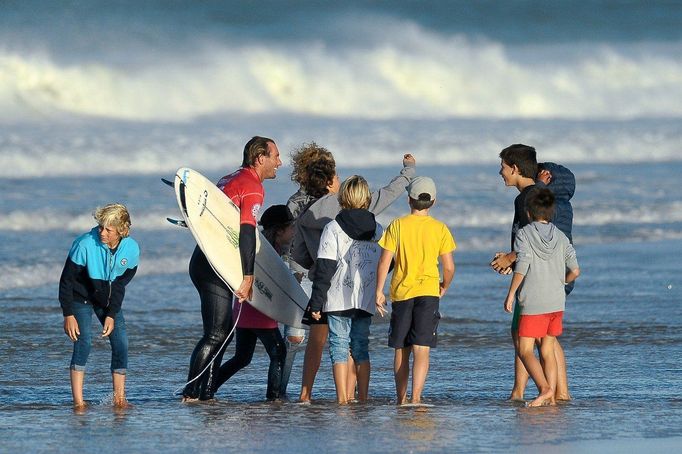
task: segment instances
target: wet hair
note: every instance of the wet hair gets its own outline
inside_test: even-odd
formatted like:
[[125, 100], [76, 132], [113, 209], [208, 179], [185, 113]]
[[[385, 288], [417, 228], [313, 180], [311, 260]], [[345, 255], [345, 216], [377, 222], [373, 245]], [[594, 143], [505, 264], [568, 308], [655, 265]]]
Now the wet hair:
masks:
[[269, 156], [270, 152], [268, 148], [268, 143], [274, 143], [273, 139], [259, 136], [255, 136], [248, 141], [244, 147], [242, 167], [253, 167], [260, 156]]
[[109, 204], [103, 207], [99, 207], [93, 212], [93, 216], [100, 227], [114, 227], [121, 237], [127, 237], [131, 226], [131, 222], [129, 213], [126, 207], [121, 204], [115, 203], [113, 204]]
[[433, 205], [435, 203], [435, 199], [431, 199], [430, 195], [426, 193], [419, 194], [419, 199], [415, 199], [409, 196], [409, 204], [410, 208], [421, 211], [421, 210], [430, 209]]
[[328, 187], [333, 181], [336, 171], [334, 156], [325, 148], [318, 145], [314, 142], [309, 143], [305, 143], [290, 154], [292, 165], [291, 180], [299, 184], [305, 193], [315, 198], [322, 197], [328, 193]]
[[519, 170], [520, 174], [524, 177], [535, 179], [538, 172], [538, 166], [536, 156], [536, 151], [534, 147], [529, 146], [522, 144], [514, 144], [502, 150], [498, 156], [510, 167], [516, 165]]
[[349, 177], [341, 184], [338, 196], [339, 203], [342, 209], [366, 209], [369, 207], [371, 200], [371, 195], [367, 181], [362, 177], [358, 175], [353, 175]]
[[555, 207], [555, 197], [550, 189], [533, 187], [528, 193], [526, 201], [526, 208], [529, 214], [529, 217], [534, 221], [551, 221], [554, 215]]

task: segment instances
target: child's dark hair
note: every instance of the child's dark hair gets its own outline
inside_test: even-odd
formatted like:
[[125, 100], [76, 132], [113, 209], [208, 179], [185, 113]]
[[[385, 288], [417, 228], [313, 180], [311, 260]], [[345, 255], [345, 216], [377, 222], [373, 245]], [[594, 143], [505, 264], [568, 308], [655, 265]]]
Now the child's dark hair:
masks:
[[554, 215], [555, 207], [555, 197], [551, 190], [544, 188], [534, 188], [528, 193], [526, 204], [526, 208], [532, 221], [551, 221]]
[[288, 208], [284, 205], [280, 204], [281, 205], [273, 205], [266, 209], [258, 223], [263, 229], [262, 234], [274, 248], [279, 252], [278, 247], [276, 244], [277, 234], [288, 228], [293, 222], [293, 218]]
[[424, 193], [419, 195], [419, 199], [415, 199], [409, 196], [409, 204], [410, 208], [415, 210], [422, 211], [420, 210], [430, 209], [436, 200], [432, 200], [429, 194]]
[[270, 244], [279, 252], [278, 247], [276, 243], [277, 235], [281, 232], [288, 228], [291, 223], [284, 224], [280, 224], [271, 226], [263, 229], [262, 232], [263, 235]]
[[535, 179], [538, 172], [538, 166], [536, 156], [536, 151], [534, 147], [529, 146], [522, 144], [515, 144], [503, 149], [498, 156], [509, 166], [515, 165], [518, 167], [520, 174], [524, 177]]

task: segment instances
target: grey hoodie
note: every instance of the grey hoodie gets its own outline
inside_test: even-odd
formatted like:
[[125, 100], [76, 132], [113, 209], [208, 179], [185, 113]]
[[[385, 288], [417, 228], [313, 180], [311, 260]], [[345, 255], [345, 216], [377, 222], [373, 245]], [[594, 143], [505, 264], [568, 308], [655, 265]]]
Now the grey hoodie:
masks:
[[[291, 258], [300, 265], [310, 270], [310, 276], [314, 275], [314, 263], [316, 259], [321, 235], [325, 226], [334, 219], [341, 210], [337, 194], [327, 194], [314, 202], [308, 208], [303, 210], [296, 221], [295, 233], [292, 247]], [[391, 180], [387, 185], [371, 194], [372, 198], [368, 210], [377, 216], [399, 197], [405, 193], [406, 187], [414, 176], [416, 171], [414, 164], [409, 164], [401, 170], [400, 174]]]
[[575, 270], [578, 266], [575, 250], [564, 233], [563, 233], [551, 223], [532, 222], [517, 233], [514, 249], [517, 253], [517, 260], [514, 272], [526, 275], [517, 295], [522, 315], [532, 315], [563, 311], [565, 306], [565, 293], [564, 289], [566, 269]]

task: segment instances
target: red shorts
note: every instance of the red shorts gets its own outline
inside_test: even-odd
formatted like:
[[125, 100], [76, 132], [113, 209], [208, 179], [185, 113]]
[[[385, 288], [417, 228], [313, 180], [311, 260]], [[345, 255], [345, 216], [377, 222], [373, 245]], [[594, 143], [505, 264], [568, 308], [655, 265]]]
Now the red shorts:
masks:
[[520, 337], [542, 338], [548, 335], [556, 337], [562, 334], [563, 329], [562, 325], [563, 311], [558, 311], [550, 313], [531, 315], [521, 315], [520, 317], [518, 333]]

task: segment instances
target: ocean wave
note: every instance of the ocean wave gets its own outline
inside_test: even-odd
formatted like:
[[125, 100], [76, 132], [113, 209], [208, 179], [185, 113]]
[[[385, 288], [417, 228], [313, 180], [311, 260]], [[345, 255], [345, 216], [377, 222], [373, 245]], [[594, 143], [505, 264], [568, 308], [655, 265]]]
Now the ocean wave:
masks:
[[360, 36], [367, 35], [368, 43], [333, 46], [323, 41], [275, 43], [256, 40], [244, 42], [211, 41], [209, 36], [187, 49], [181, 46], [177, 53], [159, 52], [144, 46], [128, 61], [56, 56], [44, 48], [0, 49], [0, 120], [11, 122], [21, 119], [29, 121], [78, 116], [121, 119], [131, 121], [186, 121], [221, 112], [252, 114], [277, 112], [320, 117], [385, 119], [396, 118], [555, 118], [582, 119], [682, 116], [682, 62], [679, 58], [682, 44], [610, 44], [540, 45], [518, 48], [499, 42], [435, 33], [411, 22], [383, 19], [381, 39], [371, 23], [349, 28]]
[[188, 124], [146, 123], [94, 120], [73, 124], [53, 123], [0, 125], [0, 166], [11, 178], [148, 174], [171, 175], [180, 167], [190, 167], [201, 171], [214, 172], [240, 166], [243, 145], [253, 133], [274, 137], [277, 142], [285, 165], [289, 164], [288, 153], [304, 142], [313, 140], [331, 150], [340, 168], [362, 168], [400, 165], [403, 153], [409, 152], [415, 155], [420, 165], [484, 164], [499, 162], [498, 151], [511, 143], [529, 143], [536, 147], [544, 160], [565, 163], [614, 163], [679, 161], [682, 157], [679, 152], [682, 135], [679, 119], [617, 121], [521, 120], [496, 121], [490, 120], [346, 120], [280, 115], [265, 116], [219, 116]]
[[[58, 230], [79, 233], [88, 231], [96, 224], [91, 213], [72, 214], [50, 209], [43, 209], [35, 211], [16, 210], [5, 213], [0, 219], [0, 231], [8, 231], [45, 232]], [[146, 212], [142, 214], [134, 216], [133, 229], [147, 231], [178, 229], [167, 222], [166, 217], [180, 218], [179, 212], [167, 213]]]
[[[574, 226], [579, 227], [626, 226], [670, 225], [682, 222], [682, 202], [660, 202], [650, 205], [603, 207], [598, 208], [578, 205], [574, 206]], [[35, 211], [17, 210], [9, 211], [0, 218], [0, 231], [46, 232], [55, 230], [79, 233], [89, 230], [95, 224], [91, 212], [77, 214], [60, 212], [52, 209], [41, 209]], [[489, 206], [473, 207], [452, 207], [448, 205], [437, 208], [438, 217], [453, 229], [464, 228], [505, 228], [511, 226], [511, 214], [508, 207], [497, 209]], [[167, 212], [145, 211], [134, 216], [133, 230], [138, 231], [165, 231], [178, 229], [166, 220], [167, 217], [180, 218], [180, 214], [175, 209]], [[386, 225], [398, 214], [392, 212], [379, 215], [378, 220]]]
[[[58, 262], [34, 264], [30, 265], [18, 265], [0, 264], [0, 290], [4, 290], [26, 288], [31, 288], [58, 283], [64, 264], [63, 260]], [[177, 274], [178, 273], [187, 273], [188, 256], [182, 257], [173, 257], [145, 258], [140, 265], [136, 276]]]

